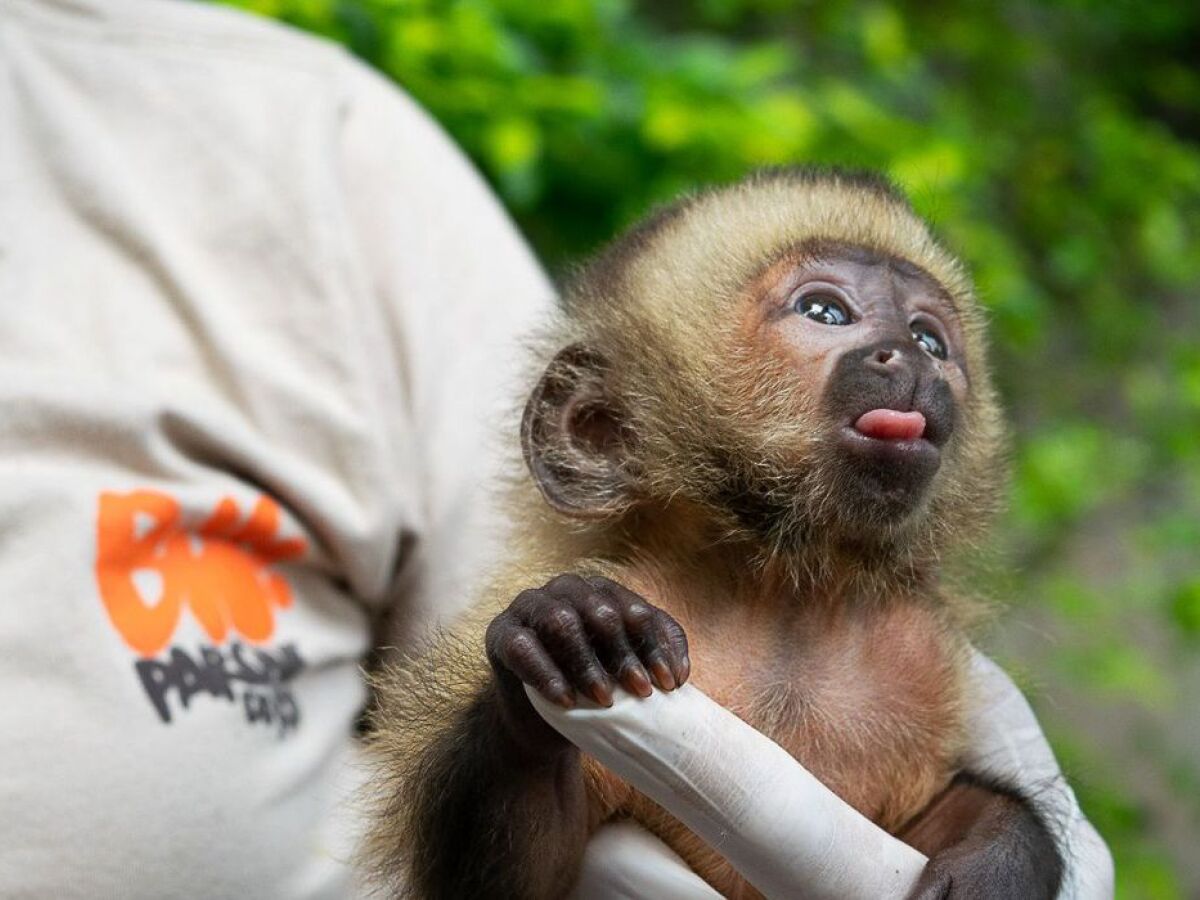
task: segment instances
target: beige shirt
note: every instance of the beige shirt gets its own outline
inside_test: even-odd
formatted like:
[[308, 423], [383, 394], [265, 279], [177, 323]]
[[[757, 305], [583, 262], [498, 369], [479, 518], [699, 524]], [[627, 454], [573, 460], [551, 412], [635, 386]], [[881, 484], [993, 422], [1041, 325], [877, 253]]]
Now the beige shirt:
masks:
[[217, 7], [139, 0], [0, 0], [0, 895], [7, 897], [347, 897], [354, 726], [366, 694], [359, 671], [379, 611], [395, 607], [401, 641], [462, 606], [491, 534], [480, 495], [497, 466], [493, 426], [513, 389], [515, 341], [551, 297], [550, 287], [484, 184], [442, 133], [411, 101], [333, 47]]

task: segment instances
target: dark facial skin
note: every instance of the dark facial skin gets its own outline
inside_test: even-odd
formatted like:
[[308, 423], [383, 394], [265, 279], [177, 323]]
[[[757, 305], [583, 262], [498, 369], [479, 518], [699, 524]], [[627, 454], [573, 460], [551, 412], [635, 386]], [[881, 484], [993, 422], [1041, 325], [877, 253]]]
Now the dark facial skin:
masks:
[[[775, 264], [766, 274], [755, 312], [772, 352], [784, 357], [803, 383], [822, 386], [821, 406], [829, 431], [826, 437], [832, 449], [827, 465], [850, 477], [838, 479], [854, 495], [845, 497], [847, 507], [859, 517], [890, 522], [916, 509], [941, 465], [942, 454], [952, 434], [969, 386], [961, 332], [954, 309], [942, 288], [921, 269], [859, 248], [836, 246]], [[862, 416], [876, 409], [920, 416], [876, 416], [872, 428], [857, 427]]]

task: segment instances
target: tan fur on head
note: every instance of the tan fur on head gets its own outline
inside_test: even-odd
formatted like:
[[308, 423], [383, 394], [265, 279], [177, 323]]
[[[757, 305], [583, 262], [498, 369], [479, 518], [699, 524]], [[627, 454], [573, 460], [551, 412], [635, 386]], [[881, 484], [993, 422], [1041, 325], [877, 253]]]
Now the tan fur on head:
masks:
[[[814, 556], [802, 550], [844, 495], [839, 486], [807, 463], [821, 450], [813, 438], [817, 399], [777, 360], [764, 356], [744, 327], [740, 305], [749, 286], [772, 264], [825, 243], [854, 244], [920, 267], [944, 289], [962, 326], [970, 372], [970, 394], [923, 515], [896, 527], [891, 535], [905, 558], [931, 559], [950, 543], [974, 539], [988, 519], [1002, 487], [1004, 435], [986, 359], [983, 316], [961, 264], [937, 242], [900, 192], [877, 175], [818, 169], [766, 171], [729, 187], [709, 190], [671, 204], [616, 241], [575, 279], [564, 299], [565, 315], [550, 339], [556, 348], [576, 342], [608, 360], [608, 384], [641, 441], [627, 465], [638, 474], [641, 495], [703, 503], [717, 516], [746, 483], [755, 483], [774, 520], [767, 536], [767, 555], [799, 570], [827, 564], [827, 547]], [[611, 512], [622, 515], [628, 504], [612, 503]], [[726, 523], [732, 535], [742, 529], [732, 520]]]

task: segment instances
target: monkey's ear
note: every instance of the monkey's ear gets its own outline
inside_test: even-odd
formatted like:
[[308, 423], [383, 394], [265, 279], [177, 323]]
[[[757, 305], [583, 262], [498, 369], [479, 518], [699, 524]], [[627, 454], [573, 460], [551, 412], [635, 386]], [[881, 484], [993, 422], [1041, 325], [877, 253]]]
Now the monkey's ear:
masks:
[[602, 518], [623, 512], [633, 501], [629, 464], [631, 435], [623, 413], [605, 387], [606, 362], [600, 354], [578, 343], [561, 350], [550, 363], [532, 393], [524, 411], [521, 434], [524, 457], [531, 474], [547, 502], [558, 511], [578, 518]]

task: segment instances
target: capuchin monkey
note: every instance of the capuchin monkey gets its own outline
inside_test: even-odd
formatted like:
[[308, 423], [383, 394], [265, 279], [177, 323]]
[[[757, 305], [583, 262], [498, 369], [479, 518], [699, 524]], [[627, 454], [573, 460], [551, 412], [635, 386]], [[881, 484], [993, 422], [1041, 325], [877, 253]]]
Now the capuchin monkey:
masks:
[[939, 582], [939, 560], [954, 547], [978, 539], [996, 504], [1002, 478], [1003, 427], [985, 358], [984, 323], [967, 276], [892, 185], [873, 174], [807, 168], [768, 172], [678, 201], [656, 213], [607, 248], [573, 280], [545, 345], [543, 371], [528, 399], [519, 435], [528, 471], [507, 500], [514, 524], [508, 560], [472, 613], [424, 653], [382, 677], [373, 738], [384, 796], [366, 845], [367, 861], [392, 892], [423, 898], [560, 898], [573, 887], [588, 837], [608, 820], [631, 817], [664, 841], [727, 898], [761, 896], [713, 848], [548, 726], [531, 707], [524, 685], [568, 709], [582, 696], [607, 706], [617, 685], [639, 696], [691, 682], [780, 745], [856, 810], [931, 857], [913, 897], [1050, 899], [1057, 893], [1063, 866], [1052, 835], [1026, 797], [962, 768], [968, 604]]

